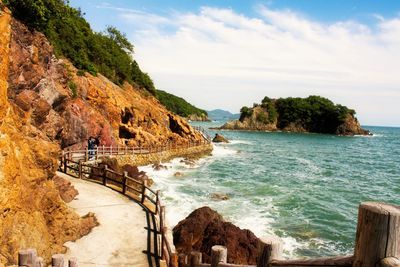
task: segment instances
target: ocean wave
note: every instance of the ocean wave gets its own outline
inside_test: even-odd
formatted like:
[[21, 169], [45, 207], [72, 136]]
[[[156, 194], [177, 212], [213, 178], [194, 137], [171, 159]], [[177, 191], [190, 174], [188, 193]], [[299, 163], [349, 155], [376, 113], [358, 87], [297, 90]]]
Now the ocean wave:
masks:
[[230, 140], [228, 141], [230, 142], [225, 145], [231, 145], [229, 144], [233, 145], [240, 144], [252, 145], [253, 143], [254, 142], [243, 140]]
[[229, 148], [225, 145], [214, 145], [214, 148], [212, 152], [212, 156], [217, 157], [222, 157], [226, 156], [233, 155], [237, 154], [239, 151], [231, 148]]

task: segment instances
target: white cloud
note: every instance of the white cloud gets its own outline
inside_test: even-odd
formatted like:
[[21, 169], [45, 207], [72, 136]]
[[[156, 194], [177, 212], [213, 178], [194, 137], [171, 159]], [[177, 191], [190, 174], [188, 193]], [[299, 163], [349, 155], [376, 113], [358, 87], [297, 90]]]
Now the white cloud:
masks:
[[129, 10], [118, 10], [121, 19], [132, 24], [132, 32], [127, 33], [134, 38], [136, 57], [144, 70], [150, 73], [158, 87], [184, 97], [198, 106], [209, 109], [222, 107], [237, 112], [241, 106], [258, 102], [266, 95], [274, 97], [321, 95], [356, 109], [361, 122], [365, 124], [383, 124], [400, 125], [400, 76], [398, 72], [400, 68], [400, 17], [388, 19], [376, 14], [376, 27], [370, 27], [354, 21], [341, 21], [331, 24], [319, 23], [289, 10], [272, 10], [264, 6], [257, 6], [258, 17], [249, 17], [239, 14], [232, 10], [204, 7], [198, 13], [183, 13], [173, 12], [165, 16]]

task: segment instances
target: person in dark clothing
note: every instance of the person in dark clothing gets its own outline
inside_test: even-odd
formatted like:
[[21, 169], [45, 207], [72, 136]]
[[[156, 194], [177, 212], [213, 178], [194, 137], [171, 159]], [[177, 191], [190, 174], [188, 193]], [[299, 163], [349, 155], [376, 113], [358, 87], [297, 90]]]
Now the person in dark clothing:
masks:
[[88, 147], [89, 159], [92, 159], [95, 153], [94, 148], [95, 150], [96, 142], [96, 138], [92, 137], [89, 137], [88, 142]]

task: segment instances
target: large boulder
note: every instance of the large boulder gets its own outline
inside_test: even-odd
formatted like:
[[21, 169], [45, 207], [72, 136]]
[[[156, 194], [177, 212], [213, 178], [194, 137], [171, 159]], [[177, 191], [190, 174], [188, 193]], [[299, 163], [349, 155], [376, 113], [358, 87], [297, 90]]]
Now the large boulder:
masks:
[[228, 263], [237, 264], [256, 264], [257, 250], [259, 239], [249, 230], [243, 230], [229, 222], [224, 221], [221, 215], [208, 207], [203, 207], [194, 211], [185, 219], [178, 224], [173, 230], [173, 240], [178, 253], [188, 253], [191, 251], [198, 251], [202, 252], [203, 262], [210, 263], [211, 259], [211, 248], [215, 245], [222, 245], [227, 247], [228, 251]]
[[212, 142], [219, 143], [229, 143], [229, 141], [223, 136], [217, 133], [213, 139]]
[[65, 201], [64, 202], [68, 203], [72, 201], [79, 193], [71, 183], [71, 182], [66, 179], [57, 175], [53, 177], [53, 180], [56, 188], [59, 192], [61, 199]]

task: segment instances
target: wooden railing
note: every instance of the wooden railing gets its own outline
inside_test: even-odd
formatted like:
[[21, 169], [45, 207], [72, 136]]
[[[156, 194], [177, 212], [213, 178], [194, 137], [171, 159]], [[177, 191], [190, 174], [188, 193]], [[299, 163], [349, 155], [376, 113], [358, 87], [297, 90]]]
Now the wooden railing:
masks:
[[147, 180], [139, 181], [129, 176], [127, 172], [119, 173], [110, 169], [105, 164], [103, 168], [94, 165], [94, 162], [85, 162], [82, 156], [77, 156], [73, 153], [82, 153], [82, 151], [70, 151], [65, 153], [62, 158], [59, 170], [71, 176], [87, 180], [101, 184], [118, 192], [141, 204], [147, 212], [151, 214], [154, 223], [148, 223], [148, 229], [154, 236], [152, 240], [149, 239], [153, 245], [148, 253], [155, 259], [155, 265], [159, 267], [159, 261], [164, 260], [168, 266], [172, 265], [170, 261], [173, 256], [174, 251], [172, 250], [167, 237], [167, 228], [165, 224], [165, 208], [161, 203], [159, 195], [159, 191], [155, 191], [149, 187]]
[[213, 246], [211, 250], [211, 263], [202, 263], [202, 253], [194, 251], [188, 254], [179, 254], [178, 263], [178, 267], [281, 267], [386, 267], [400, 267], [400, 206], [373, 202], [360, 203], [354, 254], [343, 256], [315, 258], [313, 259], [302, 259], [286, 260], [282, 259], [282, 243], [276, 238], [261, 239], [258, 245], [257, 265], [239, 265], [227, 263], [227, 248], [223, 246]]
[[179, 144], [171, 142], [166, 143], [161, 145], [147, 146], [103, 146], [98, 146], [94, 149], [84, 148], [76, 149], [64, 148], [62, 156], [71, 159], [74, 157], [83, 159], [86, 161], [92, 160], [96, 160], [103, 157], [110, 156], [134, 155], [143, 154], [150, 154], [163, 152], [167, 151], [171, 151], [196, 147], [202, 146], [210, 144], [211, 140], [208, 140], [209, 136], [203, 136], [203, 140], [194, 141], [190, 141], [185, 144]]

